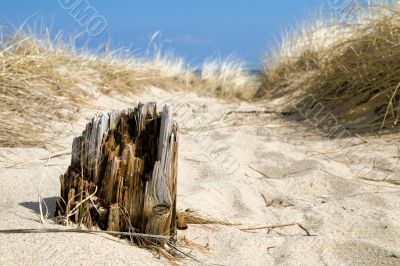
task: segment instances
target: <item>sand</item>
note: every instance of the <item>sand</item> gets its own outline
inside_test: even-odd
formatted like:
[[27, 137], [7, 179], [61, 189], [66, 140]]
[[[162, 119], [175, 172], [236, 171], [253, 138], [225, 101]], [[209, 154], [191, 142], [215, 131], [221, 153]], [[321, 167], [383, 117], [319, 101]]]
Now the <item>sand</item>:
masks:
[[[323, 137], [309, 123], [291, 121], [278, 114], [261, 112], [243, 113], [230, 111], [260, 111], [274, 108], [270, 103], [256, 103], [230, 102], [186, 92], [168, 92], [155, 88], [149, 88], [132, 97], [112, 96], [99, 96], [96, 103], [106, 109], [120, 109], [134, 106], [140, 100], [172, 104], [181, 131], [179, 157], [178, 190], [178, 209], [192, 211], [203, 217], [232, 224], [189, 225], [189, 230], [179, 232], [179, 246], [197, 260], [186, 257], [177, 259], [177, 264], [238, 265], [400, 265], [400, 154], [399, 137], [395, 135], [361, 138], [356, 136], [340, 140]], [[93, 109], [84, 111], [77, 123], [54, 125], [66, 132], [47, 148], [0, 148], [0, 230], [31, 228], [65, 228], [48, 219], [44, 225], [39, 222], [38, 191], [46, 200], [52, 216], [56, 197], [60, 194], [59, 176], [69, 166], [71, 140], [83, 130], [85, 124], [97, 110]], [[25, 265], [62, 264], [80, 265], [143, 264], [147, 265], [170, 264], [170, 262], [155, 252], [129, 245], [126, 241], [106, 235], [63, 233], [29, 234], [0, 234], [0, 265]], [[59, 154], [47, 161], [49, 154]]]

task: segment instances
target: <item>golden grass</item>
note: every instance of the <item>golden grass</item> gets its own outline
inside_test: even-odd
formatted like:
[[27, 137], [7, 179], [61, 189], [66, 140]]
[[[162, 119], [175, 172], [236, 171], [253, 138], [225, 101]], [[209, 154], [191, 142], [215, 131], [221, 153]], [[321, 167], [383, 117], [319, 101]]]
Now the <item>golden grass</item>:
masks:
[[[310, 112], [315, 120], [317, 114], [320, 120], [328, 114], [332, 114], [337, 120], [339, 124], [353, 130], [375, 132], [381, 129], [395, 129], [400, 115], [400, 18], [400, 7], [396, 4], [381, 4], [359, 12], [358, 17], [351, 20], [343, 21], [333, 18], [323, 21], [319, 20], [310, 26], [303, 26], [300, 31], [283, 41], [280, 50], [267, 56], [265, 63], [265, 74], [266, 80], [257, 96], [272, 97], [280, 97], [285, 95], [288, 99], [285, 103], [286, 108], [300, 110], [304, 113]], [[311, 110], [317, 107], [322, 111], [318, 114]]]
[[16, 146], [20, 145], [35, 146], [44, 144], [43, 140], [37, 132], [48, 133], [49, 128], [48, 121], [54, 119], [58, 119], [62, 120], [69, 117], [65, 110], [73, 111], [79, 106], [81, 97], [76, 90], [70, 89], [73, 85], [73, 79], [65, 76], [58, 72], [55, 66], [61, 63], [65, 56], [43, 49], [38, 42], [33, 41], [31, 37], [21, 36], [18, 34], [12, 38], [2, 41], [0, 53], [0, 100], [1, 104], [0, 121], [0, 146]]
[[148, 86], [155, 86], [165, 89], [188, 89], [228, 98], [251, 98], [260, 83], [247, 74], [240, 63], [229, 60], [222, 62], [206, 64], [203, 72], [200, 76], [180, 58], [164, 54], [158, 49], [150, 56], [145, 58], [135, 57], [122, 49], [101, 54], [95, 54], [84, 49], [78, 50], [73, 44], [75, 40], [67, 41], [61, 35], [52, 40], [46, 30], [38, 36], [34, 31], [18, 29], [11, 35], [0, 34], [0, 117], [0, 147], [33, 146], [43, 146], [54, 137], [55, 130], [53, 126], [55, 122], [75, 121], [81, 108], [90, 106], [90, 102], [99, 94], [106, 94], [112, 92], [121, 94], [128, 93], [134, 93]]
[[202, 67], [201, 80], [211, 87], [213, 92], [218, 96], [230, 98], [237, 98], [247, 100], [253, 99], [261, 84], [260, 78], [255, 75], [250, 74], [245, 68], [243, 62], [232, 57], [228, 57], [226, 60], [218, 59], [207, 60]]

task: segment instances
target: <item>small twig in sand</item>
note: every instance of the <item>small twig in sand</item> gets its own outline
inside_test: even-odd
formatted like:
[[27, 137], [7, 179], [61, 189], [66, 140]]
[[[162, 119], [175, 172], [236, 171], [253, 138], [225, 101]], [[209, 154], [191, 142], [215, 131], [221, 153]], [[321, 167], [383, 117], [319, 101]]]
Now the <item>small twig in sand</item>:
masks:
[[220, 121], [226, 120], [225, 119], [226, 117], [232, 114], [283, 114], [282, 112], [267, 110], [254, 110], [232, 111], [233, 110], [226, 112], [222, 117]]
[[190, 158], [186, 157], [184, 157], [185, 160], [194, 162], [199, 163], [208, 163], [205, 161], [203, 161]]
[[[67, 150], [63, 150], [65, 151], [61, 151], [53, 154], [48, 157], [51, 159], [63, 156], [71, 155], [71, 151]], [[38, 160], [46, 160], [46, 158], [41, 158]]]
[[176, 251], [177, 251], [183, 255], [192, 259], [197, 262], [202, 263], [201, 261], [200, 261], [196, 258], [188, 253], [185, 252], [179, 249], [174, 245], [172, 243], [168, 243], [168, 246], [172, 248]]
[[296, 224], [304, 231], [306, 232], [307, 236], [317, 236], [315, 235], [311, 235], [307, 229], [302, 225], [300, 223]]
[[266, 178], [272, 178], [268, 176], [264, 173], [260, 171], [249, 165], [248, 167], [254, 171], [260, 174]]
[[179, 238], [177, 244], [185, 248], [195, 249], [200, 251], [205, 254], [206, 253], [210, 250], [210, 248], [209, 243], [204, 244], [200, 244], [190, 240], [185, 236], [183, 236]]
[[285, 200], [281, 198], [273, 198], [269, 200], [267, 198], [263, 193], [260, 193], [260, 194], [264, 201], [266, 207], [277, 207], [275, 206], [284, 207], [292, 207], [295, 205], [293, 204], [287, 200]]
[[[47, 160], [54, 158], [64, 156], [69, 155], [72, 153], [69, 151], [61, 151], [63, 152], [56, 153], [47, 157], [43, 157], [38, 159], [26, 161], [21, 162], [17, 162], [11, 165], [6, 166], [3, 168], [19, 168], [25, 165], [33, 163], [39, 163], [40, 161]], [[52, 166], [50, 165], [48, 164], [48, 166]]]
[[356, 133], [354, 135], [366, 144], [367, 143], [369, 143], [369, 140], [367, 138], [363, 137], [360, 135]]
[[[324, 200], [330, 199], [328, 200], [330, 201], [338, 201], [346, 198], [362, 196], [368, 195], [379, 194], [396, 194], [400, 193], [400, 191], [372, 191], [374, 192], [370, 192], [351, 194], [338, 197], [328, 196], [322, 197], [318, 197], [320, 198]], [[325, 201], [324, 203], [326, 203]]]
[[34, 233], [38, 234], [49, 233], [77, 233], [98, 234], [107, 234], [114, 235], [133, 236], [146, 238], [161, 239], [170, 239], [170, 237], [169, 236], [157, 235], [138, 233], [127, 232], [111, 231], [94, 231], [90, 230], [74, 229], [12, 229], [8, 230], [0, 230], [0, 234], [30, 234]]
[[400, 180], [398, 180], [388, 179], [388, 175], [387, 177], [381, 180], [378, 180], [366, 177], [358, 177], [359, 179], [366, 180], [372, 182], [383, 183], [387, 183], [395, 185], [400, 185]]
[[[336, 175], [324, 169], [320, 169], [321, 171], [326, 173], [330, 175], [347, 181], [360, 184], [372, 186], [376, 187], [380, 187], [391, 188], [395, 189], [397, 187], [391, 186], [379, 185], [375, 184], [371, 184], [369, 183], [356, 180], [343, 177]], [[385, 181], [387, 182], [385, 183], [391, 183], [389, 182]]]
[[266, 206], [267, 207], [271, 206], [270, 205], [270, 202], [269, 202], [266, 197], [262, 192], [261, 195], [263, 199]]
[[165, 249], [155, 245], [155, 246], [148, 248], [155, 250], [157, 253], [158, 251], [158, 259], [162, 258], [161, 257], [161, 256], [163, 257], [171, 263], [171, 265], [178, 265], [176, 260], [175, 257], [166, 250]]
[[294, 226], [297, 226], [298, 223], [291, 223], [287, 224], [273, 225], [268, 226], [254, 227], [245, 228], [239, 229], [244, 232], [248, 231], [252, 231], [259, 230], [268, 229], [268, 233], [269, 232], [274, 229], [279, 228]]
[[241, 231], [246, 232], [260, 230], [266, 229], [269, 231], [267, 231], [268, 233], [277, 228], [289, 227], [293, 226], [297, 226], [305, 232], [307, 234], [304, 236], [316, 236], [309, 233], [309, 232], [304, 226], [299, 223], [301, 222], [298, 222], [296, 223], [282, 224], [278, 225], [274, 225], [258, 227], [244, 228], [240, 229]]

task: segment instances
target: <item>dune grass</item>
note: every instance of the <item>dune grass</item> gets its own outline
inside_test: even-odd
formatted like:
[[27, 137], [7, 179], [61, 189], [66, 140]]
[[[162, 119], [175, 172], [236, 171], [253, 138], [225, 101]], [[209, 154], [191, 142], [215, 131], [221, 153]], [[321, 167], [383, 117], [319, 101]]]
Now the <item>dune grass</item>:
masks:
[[[0, 146], [42, 146], [48, 143], [55, 131], [53, 126], [55, 122], [74, 121], [80, 109], [90, 106], [92, 100], [100, 94], [116, 93], [121, 94], [138, 92], [149, 85], [168, 90], [191, 90], [227, 99], [256, 100], [283, 98], [280, 104], [284, 109], [311, 114], [317, 123], [323, 123], [327, 114], [335, 117], [337, 124], [356, 131], [371, 132], [396, 129], [400, 113], [400, 4], [380, 4], [367, 9], [358, 10], [358, 15], [350, 20], [341, 20], [336, 17], [318, 18], [313, 22], [300, 25], [298, 30], [287, 34], [278, 49], [267, 53], [264, 59], [264, 81], [261, 87], [259, 78], [248, 73], [240, 60], [232, 58], [207, 60], [202, 66], [200, 75], [181, 58], [163, 53], [156, 47], [151, 56], [137, 57], [122, 49], [113, 51], [93, 52], [86, 49], [77, 49], [74, 45], [74, 40], [66, 41], [64, 36], [49, 37], [47, 30], [38, 35], [34, 31], [17, 29], [11, 34], [0, 34]], [[316, 107], [321, 109], [313, 112]]]
[[[359, 10], [358, 15], [350, 20], [343, 20], [333, 17], [323, 20], [319, 19], [315, 22], [302, 26], [299, 30], [285, 38], [279, 50], [267, 54], [264, 66], [265, 82], [258, 92], [258, 96], [277, 98], [285, 96], [284, 107], [293, 110], [301, 110], [305, 113], [313, 114], [312, 119], [321, 120], [329, 113], [337, 119], [337, 124], [356, 131], [376, 132], [380, 130], [396, 129], [400, 113], [400, 8], [398, 4], [390, 4], [386, 3]], [[318, 108], [318, 112], [313, 112], [313, 108]]]
[[0, 121], [0, 147], [35, 146], [43, 146], [50, 141], [55, 132], [54, 123], [59, 122], [73, 121], [81, 108], [90, 106], [91, 101], [100, 94], [116, 93], [121, 94], [137, 92], [148, 86], [154, 86], [169, 90], [195, 90], [201, 93], [210, 94], [229, 99], [235, 98], [239, 99], [253, 97], [260, 83], [245, 72], [242, 64], [231, 59], [225, 61], [207, 62], [204, 66], [201, 75], [197, 74], [194, 69], [186, 64], [181, 58], [161, 52], [161, 49], [156, 49], [150, 56], [142, 57], [135, 57], [128, 51], [122, 49], [97, 53], [84, 49], [77, 49], [74, 45], [74, 39], [65, 41], [65, 36], [59, 35], [52, 39], [46, 29], [40, 33], [22, 27], [11, 34], [0, 33], [0, 100], [1, 104]]
[[207, 86], [211, 88], [215, 95], [227, 98], [236, 98], [246, 100], [250, 100], [254, 98], [261, 84], [260, 78], [248, 72], [241, 61], [233, 57], [229, 57], [226, 59], [209, 59], [202, 65], [201, 80], [207, 84]]

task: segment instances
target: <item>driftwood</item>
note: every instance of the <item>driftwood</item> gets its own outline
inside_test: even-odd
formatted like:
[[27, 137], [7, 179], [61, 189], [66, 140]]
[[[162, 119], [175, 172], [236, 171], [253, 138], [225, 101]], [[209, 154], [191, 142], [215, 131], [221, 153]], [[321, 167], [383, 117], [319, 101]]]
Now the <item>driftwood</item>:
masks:
[[65, 224], [74, 223], [88, 227], [95, 226], [108, 231], [132, 232], [152, 235], [169, 236], [172, 240], [176, 240], [176, 203], [178, 136], [177, 124], [172, 120], [171, 108], [165, 105], [161, 113], [156, 113], [156, 103], [139, 104], [137, 108], [119, 112], [102, 112], [96, 115], [86, 127], [81, 136], [73, 139], [71, 164], [65, 174], [61, 176], [61, 197], [57, 204], [56, 215], [59, 221]]

